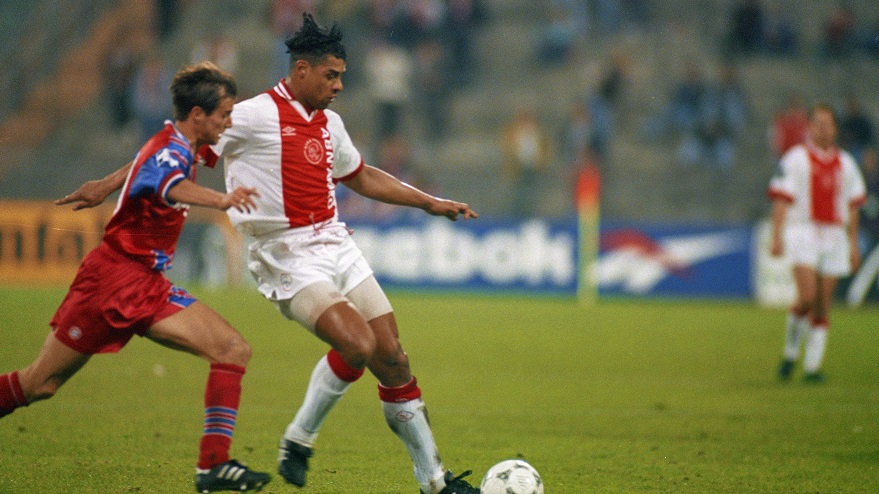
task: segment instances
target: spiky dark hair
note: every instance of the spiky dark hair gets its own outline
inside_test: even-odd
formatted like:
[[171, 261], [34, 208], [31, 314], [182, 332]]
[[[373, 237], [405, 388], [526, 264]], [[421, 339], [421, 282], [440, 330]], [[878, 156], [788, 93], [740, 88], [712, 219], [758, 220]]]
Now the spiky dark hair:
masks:
[[335, 21], [330, 28], [325, 28], [318, 25], [311, 14], [303, 12], [303, 26], [289, 38], [285, 42], [291, 57], [291, 63], [295, 63], [298, 59], [303, 59], [312, 64], [319, 64], [327, 55], [332, 55], [342, 60], [346, 60], [346, 54], [342, 39], [342, 30]]

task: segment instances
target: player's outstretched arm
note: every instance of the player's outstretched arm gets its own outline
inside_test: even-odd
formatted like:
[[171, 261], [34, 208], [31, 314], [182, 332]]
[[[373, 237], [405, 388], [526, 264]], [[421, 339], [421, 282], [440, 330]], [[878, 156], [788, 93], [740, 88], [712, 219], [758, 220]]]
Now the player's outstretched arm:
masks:
[[226, 194], [198, 185], [193, 181], [184, 179], [179, 182], [168, 191], [168, 197], [175, 202], [208, 207], [223, 210], [234, 207], [239, 211], [248, 213], [255, 210], [256, 205], [252, 197], [260, 197], [255, 188], [239, 187]]
[[466, 219], [479, 217], [477, 213], [470, 208], [467, 204], [435, 197], [399, 180], [395, 177], [381, 170], [371, 166], [365, 166], [363, 170], [352, 178], [343, 183], [359, 194], [372, 199], [390, 204], [420, 208], [433, 216], [444, 216], [454, 221], [460, 216]]
[[54, 201], [55, 205], [73, 204], [73, 210], [77, 210], [94, 207], [100, 204], [112, 193], [122, 187], [128, 174], [133, 162], [127, 162], [123, 167], [101, 179], [88, 181], [82, 185], [75, 191], [65, 196]]

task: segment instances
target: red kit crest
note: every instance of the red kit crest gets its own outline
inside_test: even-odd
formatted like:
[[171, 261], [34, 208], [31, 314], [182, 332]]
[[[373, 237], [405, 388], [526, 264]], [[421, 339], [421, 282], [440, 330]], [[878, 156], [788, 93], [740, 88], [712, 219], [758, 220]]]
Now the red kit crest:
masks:
[[323, 147], [319, 140], [315, 138], [310, 138], [305, 142], [304, 149], [304, 156], [308, 162], [314, 165], [319, 165], [323, 156]]

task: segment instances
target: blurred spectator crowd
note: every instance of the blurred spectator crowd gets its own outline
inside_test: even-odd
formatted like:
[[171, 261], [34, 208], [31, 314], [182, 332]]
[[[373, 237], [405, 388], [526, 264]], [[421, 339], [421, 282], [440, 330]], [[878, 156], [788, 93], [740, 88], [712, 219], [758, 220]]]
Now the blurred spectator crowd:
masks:
[[[276, 43], [265, 87], [285, 76], [290, 62], [283, 41], [300, 27], [303, 12], [314, 12], [324, 21], [337, 20], [355, 37], [357, 53], [345, 82], [362, 88], [374, 110], [374, 124], [367, 135], [352, 132], [357, 144], [373, 163], [439, 194], [436, 186], [415, 163], [408, 118], [417, 118], [425, 139], [437, 143], [450, 138], [449, 101], [474, 83], [482, 69], [474, 54], [474, 41], [480, 28], [493, 21], [483, 0], [267, 0], [264, 20]], [[778, 0], [731, 0], [727, 5], [725, 31], [719, 35], [715, 60], [687, 60], [654, 113], [640, 112], [632, 138], [673, 149], [674, 160], [680, 167], [701, 167], [723, 180], [729, 180], [742, 158], [742, 142], [758, 122], [750, 93], [760, 89], [746, 86], [740, 74], [741, 65], [755, 58], [790, 57], [835, 60], [853, 56], [879, 57], [879, 19], [860, 19], [845, 1], [826, 6], [817, 41], [804, 35], [805, 27], [793, 11], [797, 2]], [[585, 167], [609, 168], [628, 165], [613, 161], [613, 142], [620, 133], [624, 105], [632, 90], [633, 56], [620, 46], [590, 59], [602, 58], [591, 88], [574, 88], [567, 115], [545, 115], [536, 99], [508, 108], [508, 123], [499, 131], [497, 144], [503, 161], [498, 175], [510, 185], [509, 213], [518, 217], [540, 214], [541, 191], [554, 163], [561, 163], [573, 184], [573, 176]], [[599, 41], [644, 35], [655, 29], [656, 11], [663, 6], [656, 0], [548, 0], [534, 5], [533, 70], [565, 70], [584, 60], [582, 51]], [[141, 140], [154, 132], [171, 113], [166, 91], [172, 69], [159, 49], [137, 53], [120, 41], [107, 57], [105, 83], [109, 111], [114, 128], [137, 132]], [[877, 153], [873, 117], [854, 91], [841, 87], [838, 94], [828, 94], [826, 100], [839, 106], [841, 146], [851, 151], [866, 168]], [[793, 90], [766, 125], [767, 152], [775, 158], [805, 137], [807, 100]], [[218, 29], [191, 46], [190, 60], [211, 59], [233, 74], [238, 72], [240, 51], [235, 39]], [[176, 1], [157, 0], [159, 40], [172, 36], [175, 28]], [[401, 210], [368, 203], [342, 193], [341, 202], [351, 201], [350, 210], [369, 217], [392, 218]]]
[[[729, 30], [725, 50], [732, 55], [766, 54], [784, 56], [794, 56], [810, 48], [803, 45], [802, 36], [803, 26], [796, 22], [790, 9], [799, 7], [798, 2], [786, 2], [779, 0], [742, 0], [735, 5], [729, 17]], [[879, 58], [879, 18], [868, 20], [858, 18], [850, 4], [844, 0], [833, 4], [829, 4], [825, 17], [821, 21], [821, 38], [814, 50], [818, 55], [825, 58], [842, 58], [861, 53]]]

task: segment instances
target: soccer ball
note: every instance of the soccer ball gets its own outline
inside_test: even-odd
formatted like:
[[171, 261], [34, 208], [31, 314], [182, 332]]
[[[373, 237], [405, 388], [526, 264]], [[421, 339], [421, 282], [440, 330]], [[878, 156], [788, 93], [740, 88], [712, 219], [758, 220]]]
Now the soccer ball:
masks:
[[509, 459], [496, 464], [489, 469], [481, 483], [480, 490], [482, 494], [543, 494], [544, 490], [543, 482], [537, 470], [525, 461], [517, 459]]

